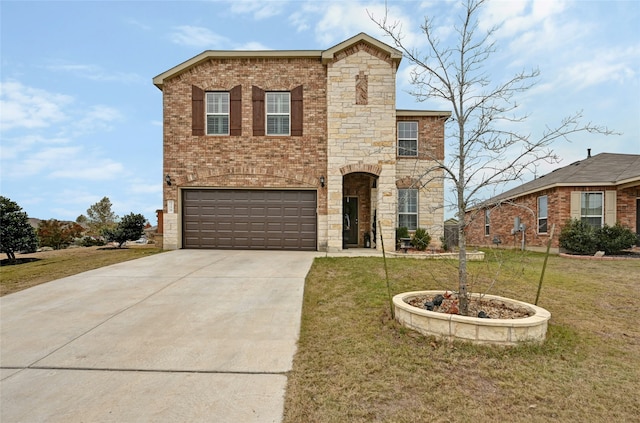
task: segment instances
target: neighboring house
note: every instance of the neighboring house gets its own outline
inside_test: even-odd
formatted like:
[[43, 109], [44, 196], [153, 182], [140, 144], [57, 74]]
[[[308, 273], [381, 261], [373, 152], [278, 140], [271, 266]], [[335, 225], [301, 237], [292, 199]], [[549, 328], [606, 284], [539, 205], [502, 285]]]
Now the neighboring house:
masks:
[[602, 153], [592, 157], [589, 150], [587, 158], [554, 171], [483, 202], [482, 207], [471, 210], [467, 217], [473, 217], [472, 223], [467, 226], [467, 243], [474, 245], [490, 245], [497, 239], [504, 245], [522, 246], [523, 232], [513, 233], [515, 219], [519, 217], [519, 222], [524, 225], [524, 239], [526, 248], [546, 247], [553, 223], [556, 224], [552, 247], [558, 249], [560, 231], [567, 220], [574, 218], [583, 220], [594, 226], [613, 225], [617, 222], [631, 229], [640, 236], [640, 155]]
[[376, 222], [381, 222], [386, 247], [394, 246], [395, 226], [424, 227], [438, 240], [443, 233], [443, 185], [440, 170], [421, 175], [438, 159], [444, 158], [444, 126], [450, 112], [396, 110], [396, 73], [402, 56], [399, 51], [365, 34], [360, 34], [327, 50], [291, 51], [206, 51], [155, 77], [152, 82], [163, 92], [164, 176], [162, 223], [164, 248], [217, 248], [320, 250], [339, 251], [345, 246], [364, 246], [365, 233], [372, 234], [372, 245], [379, 247], [380, 232]]

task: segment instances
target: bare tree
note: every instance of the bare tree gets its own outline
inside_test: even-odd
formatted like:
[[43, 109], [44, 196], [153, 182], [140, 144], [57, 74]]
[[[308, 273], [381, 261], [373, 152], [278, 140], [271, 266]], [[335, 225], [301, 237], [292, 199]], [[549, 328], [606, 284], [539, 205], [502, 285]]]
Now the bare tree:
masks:
[[516, 132], [516, 124], [525, 121], [528, 116], [516, 113], [519, 106], [515, 99], [516, 94], [525, 92], [536, 84], [540, 73], [538, 69], [520, 71], [504, 82], [493, 82], [486, 69], [495, 50], [494, 34], [499, 27], [493, 27], [483, 33], [478, 26], [478, 14], [486, 0], [465, 0], [459, 22], [455, 27], [456, 38], [455, 45], [442, 45], [433, 26], [433, 20], [426, 17], [421, 29], [429, 49], [425, 54], [405, 44], [400, 22], [388, 22], [388, 11], [382, 19], [368, 15], [390, 38], [412, 65], [411, 80], [414, 89], [411, 93], [419, 102], [433, 98], [445, 100], [453, 108], [448, 130], [452, 149], [443, 161], [433, 157], [434, 167], [419, 170], [421, 181], [429, 180], [430, 174], [441, 173], [453, 184], [458, 222], [459, 248], [458, 283], [459, 287], [460, 313], [466, 316], [468, 309], [466, 243], [465, 228], [473, 218], [466, 212], [479, 202], [478, 197], [489, 188], [520, 179], [542, 161], [551, 163], [560, 161], [550, 148], [556, 140], [567, 140], [570, 135], [580, 132], [588, 132], [608, 135], [614, 133], [604, 127], [580, 123], [582, 111], [564, 118], [556, 128], [547, 127], [538, 138]]

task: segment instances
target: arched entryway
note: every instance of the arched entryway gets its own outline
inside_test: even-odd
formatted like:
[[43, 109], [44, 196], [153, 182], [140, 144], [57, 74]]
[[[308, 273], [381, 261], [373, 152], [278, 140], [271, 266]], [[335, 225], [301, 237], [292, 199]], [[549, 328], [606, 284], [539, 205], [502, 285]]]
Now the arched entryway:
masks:
[[363, 172], [354, 172], [343, 175], [343, 248], [371, 248], [375, 247], [376, 231], [377, 197], [377, 184], [378, 176], [374, 174]]

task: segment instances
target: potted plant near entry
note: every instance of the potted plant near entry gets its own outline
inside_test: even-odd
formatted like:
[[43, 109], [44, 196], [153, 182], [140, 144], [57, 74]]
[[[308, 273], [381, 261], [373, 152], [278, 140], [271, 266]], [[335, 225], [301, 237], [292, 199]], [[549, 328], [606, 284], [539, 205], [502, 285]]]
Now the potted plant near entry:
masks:
[[371, 236], [369, 232], [365, 232], [364, 235], [364, 244], [365, 248], [371, 248]]

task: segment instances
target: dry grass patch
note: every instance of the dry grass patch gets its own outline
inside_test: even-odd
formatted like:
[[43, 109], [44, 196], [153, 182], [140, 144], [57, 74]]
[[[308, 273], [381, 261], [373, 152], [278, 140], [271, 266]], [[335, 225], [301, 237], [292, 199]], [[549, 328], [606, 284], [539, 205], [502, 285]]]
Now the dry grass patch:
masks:
[[117, 249], [101, 247], [74, 248], [19, 255], [15, 258], [23, 263], [13, 265], [4, 260], [0, 269], [0, 296], [12, 293], [43, 283], [71, 275], [121, 262], [135, 259], [162, 252], [159, 248], [148, 246], [132, 246], [129, 248]]
[[[396, 324], [390, 317], [382, 258], [322, 258], [316, 260], [306, 280], [300, 340], [286, 395], [285, 422], [463, 422], [634, 421], [640, 413], [637, 397], [640, 377], [640, 313], [639, 300], [640, 260], [608, 262], [586, 262], [551, 256], [539, 305], [553, 313], [547, 339], [543, 346], [526, 345], [514, 348], [484, 347], [445, 342], [418, 334]], [[506, 251], [495, 257], [489, 253], [486, 263], [473, 263], [475, 290], [479, 291], [494, 283], [491, 293], [530, 302], [534, 302], [543, 258], [540, 254], [528, 253], [524, 255]], [[456, 272], [452, 263], [425, 260], [388, 259], [393, 294], [412, 290], [456, 288], [445, 280]]]

